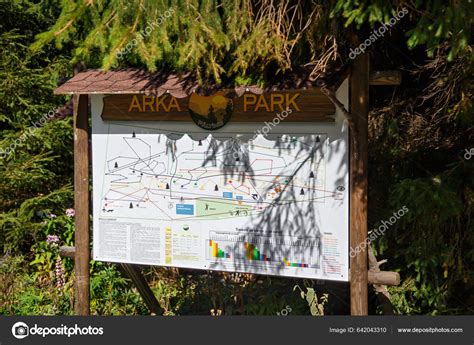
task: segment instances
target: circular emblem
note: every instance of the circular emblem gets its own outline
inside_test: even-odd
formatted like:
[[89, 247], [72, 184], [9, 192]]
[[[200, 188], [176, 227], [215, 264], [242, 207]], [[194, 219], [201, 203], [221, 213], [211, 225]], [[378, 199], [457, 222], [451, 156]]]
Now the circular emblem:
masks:
[[192, 93], [189, 100], [189, 110], [192, 120], [200, 127], [207, 130], [215, 130], [223, 127], [231, 118], [233, 110], [233, 104], [231, 99], [227, 97], [224, 92], [220, 91], [210, 96], [202, 96]]

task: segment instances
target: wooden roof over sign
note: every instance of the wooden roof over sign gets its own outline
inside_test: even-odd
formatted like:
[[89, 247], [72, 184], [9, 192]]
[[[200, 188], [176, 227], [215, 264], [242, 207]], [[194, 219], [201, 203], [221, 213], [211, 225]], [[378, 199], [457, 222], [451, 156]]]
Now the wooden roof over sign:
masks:
[[188, 99], [197, 95], [211, 96], [217, 92], [224, 93], [226, 98], [233, 100], [234, 108], [234, 120], [246, 122], [262, 121], [273, 117], [277, 112], [285, 110], [289, 105], [294, 111], [287, 121], [310, 122], [334, 122], [335, 106], [331, 101], [314, 83], [304, 70], [283, 75], [275, 82], [269, 83], [263, 88], [252, 86], [239, 86], [222, 84], [209, 87], [200, 85], [194, 73], [177, 74], [163, 71], [154, 73], [139, 69], [124, 69], [111, 71], [89, 70], [78, 73], [55, 90], [54, 94], [102, 94], [107, 95], [104, 99], [104, 109], [102, 114], [103, 120], [155, 120], [184, 121], [183, 114], [188, 112]]
[[[188, 72], [180, 74], [164, 71], [160, 71], [155, 73], [151, 73], [142, 69], [127, 69], [104, 71], [96, 69], [90, 69], [78, 73], [54, 90], [54, 94], [134, 94], [138, 93], [153, 94], [160, 96], [167, 91], [176, 97], [184, 97], [188, 96], [193, 92], [200, 94], [211, 93], [221, 89], [227, 89], [234, 88], [239, 97], [248, 89], [252, 92], [257, 94], [270, 91], [309, 88], [315, 88], [315, 80], [311, 78], [310, 73], [307, 69], [301, 69], [278, 76], [274, 76], [274, 80], [270, 80], [264, 88], [260, 88], [255, 86], [237, 86], [229, 84], [221, 84], [210, 87], [205, 87], [200, 85], [195, 74]], [[334, 83], [328, 83], [337, 85], [344, 78], [346, 73], [343, 71], [340, 79], [337, 75]]]

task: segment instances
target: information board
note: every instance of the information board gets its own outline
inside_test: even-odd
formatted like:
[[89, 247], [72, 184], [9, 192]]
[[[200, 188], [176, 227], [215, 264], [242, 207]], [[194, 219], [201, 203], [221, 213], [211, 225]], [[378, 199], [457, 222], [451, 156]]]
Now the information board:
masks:
[[[93, 221], [93, 259], [105, 261], [180, 267], [348, 281], [348, 128], [341, 115], [336, 112], [335, 121], [330, 123], [291, 123], [291, 115], [266, 130], [262, 130], [263, 123], [229, 123], [224, 127], [211, 133], [198, 127], [193, 122], [137, 121], [102, 121], [103, 95], [92, 95]], [[338, 96], [343, 103], [347, 102], [347, 82], [338, 90]]]

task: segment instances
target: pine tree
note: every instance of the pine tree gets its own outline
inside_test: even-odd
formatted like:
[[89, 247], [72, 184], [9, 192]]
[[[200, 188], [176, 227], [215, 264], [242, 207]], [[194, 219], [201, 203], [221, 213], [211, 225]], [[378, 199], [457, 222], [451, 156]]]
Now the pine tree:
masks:
[[0, 245], [3, 250], [17, 250], [25, 245], [31, 245], [31, 240], [37, 239], [43, 227], [42, 222], [44, 215], [52, 213], [64, 213], [65, 208], [72, 206], [72, 120], [60, 109], [66, 100], [53, 95], [53, 89], [57, 86], [58, 76], [69, 73], [69, 62], [57, 50], [44, 49], [31, 56], [27, 45], [32, 43], [35, 34], [45, 30], [54, 20], [54, 11], [49, 7], [33, 6], [27, 1], [5, 3], [0, 4], [1, 29], [0, 40], [0, 136]]
[[81, 2], [73, 0], [61, 1], [62, 12], [54, 25], [48, 30], [40, 34], [32, 49], [36, 50], [53, 41], [60, 47], [69, 43], [75, 47], [73, 59], [86, 61], [89, 66], [108, 68], [127, 66], [144, 66], [152, 72], [164, 68], [176, 71], [195, 71], [201, 81], [221, 82], [225, 79], [235, 79], [239, 84], [262, 83], [267, 75], [282, 72], [302, 63], [297, 56], [318, 56], [326, 51], [327, 46], [306, 41], [316, 32], [324, 36], [326, 16], [322, 16], [322, 8], [307, 2], [286, 0], [274, 1], [226, 0], [217, 2], [212, 0], [142, 1], [130, 1], [124, 6], [123, 0], [112, 0], [104, 4], [93, 1]]

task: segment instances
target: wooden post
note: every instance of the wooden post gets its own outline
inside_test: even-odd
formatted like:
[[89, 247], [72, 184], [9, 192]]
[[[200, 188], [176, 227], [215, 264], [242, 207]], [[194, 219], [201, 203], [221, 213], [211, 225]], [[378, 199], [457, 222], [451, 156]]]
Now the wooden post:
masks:
[[133, 282], [151, 313], [155, 315], [159, 314], [163, 314], [163, 310], [149, 286], [145, 278], [137, 265], [125, 264], [121, 263], [121, 267], [126, 274]]
[[368, 188], [367, 176], [368, 150], [368, 107], [369, 85], [369, 57], [366, 53], [356, 57], [352, 67], [350, 79], [350, 111], [355, 130], [351, 134], [354, 138], [357, 145], [351, 139], [350, 180], [351, 187], [350, 208], [350, 245], [351, 249], [359, 248], [361, 249], [355, 256], [350, 258], [350, 281], [351, 315], [368, 315], [368, 280], [367, 247], [366, 241], [368, 234], [367, 216]]
[[90, 251], [89, 228], [89, 149], [88, 126], [88, 95], [73, 95], [74, 109], [74, 192], [75, 214], [75, 245], [76, 249], [75, 254], [75, 311], [76, 315], [90, 315], [89, 287], [90, 283], [89, 271]]

